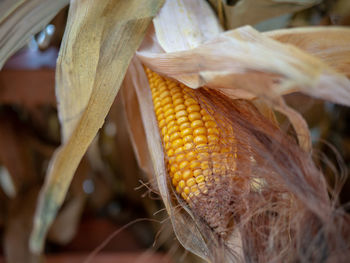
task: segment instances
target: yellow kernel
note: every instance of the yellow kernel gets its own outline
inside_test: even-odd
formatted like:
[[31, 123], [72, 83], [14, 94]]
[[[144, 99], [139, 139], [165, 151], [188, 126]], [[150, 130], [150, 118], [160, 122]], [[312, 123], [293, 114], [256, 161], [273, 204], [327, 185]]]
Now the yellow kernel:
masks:
[[197, 178], [197, 177], [202, 175], [202, 170], [201, 169], [197, 169], [193, 171], [193, 176]]
[[159, 121], [163, 119], [165, 119], [164, 114], [162, 113], [158, 115], [157, 116], [157, 120]]
[[192, 105], [199, 104], [192, 98], [187, 98], [184, 103], [187, 107], [188, 107]]
[[191, 128], [191, 124], [189, 122], [185, 122], [180, 125], [180, 129], [181, 131], [188, 128]]
[[161, 105], [163, 106], [172, 102], [172, 100], [170, 96], [169, 97], [165, 97], [165, 98], [161, 100]]
[[185, 110], [186, 109], [185, 105], [181, 104], [180, 104], [176, 106], [175, 107], [175, 111], [177, 112], [181, 110]]
[[183, 161], [185, 161], [185, 154], [180, 154], [176, 156], [176, 161], [179, 163]]
[[197, 105], [195, 104], [193, 105], [192, 105], [188, 107], [187, 108], [187, 112], [190, 113], [195, 112], [199, 112], [200, 111], [200, 107], [197, 103]]
[[181, 180], [181, 172], [178, 171], [174, 173], [173, 181], [174, 179], [176, 182], [176, 183]]
[[193, 136], [192, 135], [188, 135], [183, 138], [184, 142], [184, 143], [193, 142]]
[[205, 121], [213, 121], [213, 118], [209, 115], [203, 115], [202, 120]]
[[182, 192], [181, 195], [183, 199], [188, 200], [188, 195], [184, 192]]
[[186, 186], [187, 187], [184, 187], [183, 191], [186, 195], [187, 196], [190, 192], [190, 188]]
[[194, 147], [193, 143], [186, 143], [183, 148], [183, 149], [187, 151], [193, 149]]
[[178, 185], [180, 188], [181, 189], [185, 189], [183, 188], [187, 185], [186, 184], [184, 180], [180, 180], [182, 181], [179, 181]]
[[184, 117], [188, 115], [186, 114], [188, 114], [186, 110], [181, 110], [177, 112], [176, 113], [176, 118], [179, 119], [180, 117]]
[[176, 149], [177, 148], [183, 146], [183, 141], [180, 139], [178, 139], [172, 142], [172, 147]]
[[164, 99], [166, 97], [171, 95], [169, 91], [166, 90], [162, 92], [161, 93], [159, 97], [162, 99]]
[[206, 127], [209, 128], [215, 128], [217, 126], [216, 123], [217, 122], [211, 121], [206, 121], [205, 124]]
[[188, 119], [192, 122], [196, 120], [201, 120], [202, 116], [201, 115], [199, 112], [193, 112], [188, 115]]
[[173, 105], [176, 106], [184, 103], [184, 100], [181, 98], [177, 98], [179, 99], [175, 99], [173, 102]]
[[175, 132], [170, 135], [170, 140], [173, 141], [177, 139], [181, 138], [181, 134], [179, 132]]
[[198, 154], [197, 159], [201, 161], [206, 160], [208, 160], [210, 156], [211, 155], [207, 152], [201, 152], [199, 153]]
[[176, 155], [183, 152], [183, 147], [177, 147], [179, 148], [175, 148], [175, 155]]
[[173, 115], [174, 113], [174, 109], [171, 108], [167, 110], [164, 114], [164, 115], [166, 119], [169, 115]]
[[190, 167], [193, 171], [194, 170], [201, 167], [201, 163], [197, 160], [193, 160], [192, 162], [191, 160]]
[[[168, 129], [168, 133], [171, 134], [172, 134], [179, 131], [179, 127], [176, 125], [174, 125], [169, 128]], [[169, 127], [169, 125], [166, 126]]]
[[196, 177], [195, 180], [198, 184], [204, 182], [204, 176], [202, 175], [200, 175]]
[[166, 122], [168, 123], [173, 120], [175, 120], [175, 115], [168, 115], [170, 116], [166, 117]]
[[170, 170], [173, 174], [174, 173], [177, 171], [177, 165], [172, 165], [170, 166]]
[[203, 144], [207, 143], [207, 137], [202, 135], [199, 135], [194, 138], [194, 143], [197, 144]]
[[194, 136], [201, 135], [206, 135], [206, 129], [204, 127], [201, 127], [194, 129], [193, 134]]
[[189, 165], [188, 161], [184, 161], [179, 164], [179, 169], [182, 170], [188, 166]]
[[206, 137], [208, 137], [208, 141], [212, 143], [217, 143], [219, 141], [219, 137], [215, 135], [210, 134]]
[[203, 127], [204, 125], [203, 121], [201, 120], [196, 120], [191, 123], [191, 127], [194, 129], [199, 127]]
[[194, 178], [191, 178], [187, 180], [186, 184], [189, 188], [190, 187], [196, 184], [196, 182]]
[[201, 162], [201, 167], [200, 165], [201, 169], [205, 170], [210, 168], [209, 163], [208, 161], [205, 161]]
[[185, 170], [182, 175], [183, 178], [186, 182], [189, 178], [193, 177], [193, 175], [192, 171], [188, 169], [189, 170]]
[[219, 130], [216, 128], [208, 128], [207, 130], [208, 134], [214, 134], [219, 135]]
[[166, 124], [166, 123], [165, 119], [163, 119], [159, 121], [159, 128], [162, 129]]
[[192, 135], [192, 129], [191, 128], [187, 128], [181, 131], [181, 136], [183, 136], [183, 137], [188, 135]]
[[196, 158], [198, 154], [196, 152], [192, 151], [188, 152], [188, 154], [187, 152], [186, 157], [188, 161], [192, 161], [192, 160], [196, 159]]
[[181, 117], [180, 116], [177, 120], [177, 123], [180, 125], [186, 122], [188, 122], [188, 118], [185, 116]]

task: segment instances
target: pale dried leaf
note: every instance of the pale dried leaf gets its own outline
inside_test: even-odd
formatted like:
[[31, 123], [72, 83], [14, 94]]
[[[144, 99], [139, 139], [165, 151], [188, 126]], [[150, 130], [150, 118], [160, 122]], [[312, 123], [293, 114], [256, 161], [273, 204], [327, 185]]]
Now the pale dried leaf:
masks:
[[[310, 149], [311, 142], [305, 121], [280, 101], [280, 96], [292, 92], [299, 91], [309, 95], [345, 105], [350, 105], [350, 81], [345, 76], [340, 74], [321, 60], [293, 46], [280, 43], [256, 31], [250, 27], [246, 26], [235, 30], [229, 31], [206, 43], [194, 49], [180, 52], [163, 53], [159, 48], [153, 48], [157, 43], [152, 44], [148, 41], [154, 41], [156, 38], [148, 37], [138, 53], [142, 62], [153, 70], [182, 82], [192, 88], [206, 86], [217, 89], [232, 98], [252, 99], [256, 97], [261, 98], [277, 109], [288, 115], [298, 135], [300, 142], [304, 149]], [[314, 44], [318, 39], [313, 39]]]
[[2, 0], [0, 3], [0, 23], [1, 23], [17, 8], [25, 2], [25, 0]]
[[[61, 9], [68, 4], [68, 0], [27, 0], [11, 12], [3, 14], [7, 18], [2, 21], [0, 15], [0, 70], [7, 59], [26, 44], [33, 35], [42, 30], [57, 13]], [[15, 8], [11, 4], [8, 8]]]
[[327, 64], [335, 69], [339, 72], [348, 76], [350, 76], [350, 29], [347, 27], [306, 27], [302, 28], [297, 28], [277, 30], [264, 33], [264, 35], [268, 36], [280, 42], [293, 45], [319, 58]]
[[229, 29], [237, 28], [237, 27], [245, 25], [253, 25], [264, 20], [287, 13], [295, 12], [312, 6], [320, 2], [320, 0], [241, 0], [233, 6], [225, 4], [224, 7], [226, 26]]
[[202, 0], [179, 0], [177, 1], [166, 1], [159, 13], [154, 19], [153, 22], [159, 44], [166, 52], [170, 52], [181, 51], [191, 49], [196, 47], [202, 43], [218, 35], [222, 30], [214, 13], [207, 2]]
[[[63, 41], [56, 74], [58, 100], [60, 104], [59, 114], [63, 130], [63, 139], [64, 143], [56, 152], [50, 164], [44, 187], [41, 192], [39, 203], [36, 213], [30, 246], [33, 251], [39, 254], [42, 250], [46, 233], [65, 197], [69, 185], [76, 169], [82, 157], [101, 126], [118, 91], [129, 63], [135, 51], [139, 45], [152, 18], [160, 8], [162, 1], [155, 0], [149, 1], [118, 1], [112, 0], [90, 1], [77, 0], [71, 2], [69, 17], [66, 32]], [[70, 108], [76, 115], [69, 115]], [[78, 106], [72, 106], [75, 102]], [[75, 119], [72, 123], [70, 118]]]

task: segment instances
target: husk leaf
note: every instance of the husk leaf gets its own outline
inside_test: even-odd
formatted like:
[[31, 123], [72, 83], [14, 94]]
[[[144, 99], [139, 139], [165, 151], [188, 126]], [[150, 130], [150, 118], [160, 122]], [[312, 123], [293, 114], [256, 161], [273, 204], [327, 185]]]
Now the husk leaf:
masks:
[[137, 54], [143, 63], [156, 72], [178, 80], [192, 88], [206, 86], [217, 89], [232, 98], [251, 99], [257, 97], [262, 98], [277, 110], [287, 115], [297, 132], [300, 143], [304, 149], [310, 149], [310, 138], [306, 123], [301, 116], [284, 104], [279, 96], [292, 92], [299, 91], [309, 95], [345, 105], [350, 105], [350, 81], [345, 76], [340, 74], [320, 59], [306, 53], [294, 46], [281, 43], [263, 35], [249, 26], [245, 26], [225, 33], [193, 49], [179, 52], [163, 53], [156, 42], [153, 46], [150, 42], [156, 38], [148, 37]]
[[55, 153], [48, 170], [45, 183], [40, 195], [39, 204], [36, 212], [30, 244], [31, 250], [37, 253], [42, 251], [46, 233], [65, 197], [66, 193], [75, 171], [82, 157], [101, 126], [111, 106], [118, 91], [129, 63], [135, 51], [138, 47], [152, 18], [157, 12], [163, 2], [158, 0], [146, 1], [116, 1], [110, 0], [92, 1], [73, 0], [70, 7], [69, 16], [65, 34], [59, 56], [56, 74], [56, 92], [59, 105], [58, 109], [62, 128], [63, 144]]
[[[245, 25], [253, 25], [267, 19], [282, 15], [287, 13], [291, 13], [299, 11], [310, 7], [320, 2], [320, 0], [240, 0], [234, 5], [229, 5], [223, 1], [223, 9], [225, 17], [225, 25], [227, 29], [233, 29]], [[215, 6], [219, 6], [216, 4], [217, 0], [209, 0]]]
[[61, 9], [68, 4], [68, 0], [29, 0], [25, 1], [13, 1], [11, 4], [10, 1], [0, 2], [0, 69], [2, 68], [7, 59], [26, 44], [32, 36], [44, 28], [57, 13]]
[[349, 77], [350, 75], [350, 29], [347, 27], [304, 27], [302, 28], [297, 28], [276, 30], [264, 33], [264, 35], [268, 36], [282, 43], [290, 44], [297, 47], [302, 50], [319, 58], [334, 69], [343, 74]]
[[166, 1], [159, 13], [154, 19], [153, 23], [157, 37], [158, 42], [165, 52], [173, 52], [187, 50], [194, 48], [206, 41], [218, 35], [223, 30], [217, 20], [215, 15], [207, 2], [202, 0], [180, 0], [178, 1]]

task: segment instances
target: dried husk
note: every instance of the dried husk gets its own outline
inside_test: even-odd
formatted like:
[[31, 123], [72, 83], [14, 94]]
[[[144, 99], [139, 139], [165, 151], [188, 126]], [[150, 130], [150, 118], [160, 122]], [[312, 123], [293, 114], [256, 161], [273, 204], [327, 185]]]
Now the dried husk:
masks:
[[68, 4], [69, 0], [41, 0], [11, 1], [5, 0], [7, 1], [1, 1], [0, 6], [0, 69], [2, 68], [7, 59], [26, 44], [32, 36], [44, 28], [60, 10]]
[[[235, 5], [230, 5], [226, 3], [228, 1], [220, 0], [222, 5], [221, 9], [223, 10], [225, 19], [225, 27], [228, 29], [232, 29], [240, 26], [247, 25], [253, 25], [260, 22], [270, 18], [282, 15], [287, 13], [291, 13], [299, 11], [310, 7], [321, 2], [321, 0], [244, 0], [236, 1]], [[209, 0], [216, 8], [219, 12], [218, 0]]]
[[81, 159], [101, 126], [111, 106], [118, 91], [128, 65], [132, 57], [142, 40], [148, 25], [162, 4], [161, 0], [143, 1], [118, 1], [112, 0], [92, 1], [72, 0], [67, 25], [57, 64], [56, 75], [56, 92], [58, 103], [59, 118], [62, 126], [62, 145], [55, 153], [49, 167], [44, 186], [40, 194], [39, 202], [36, 212], [30, 246], [33, 252], [38, 253], [42, 251], [46, 234], [57, 212], [63, 201], [75, 171]]
[[[345, 105], [349, 105], [350, 97], [350, 80], [340, 73], [346, 73], [348, 56], [344, 56], [341, 68], [344, 72], [338, 72], [326, 63], [330, 61], [330, 57], [324, 62], [320, 59], [305, 52], [294, 46], [280, 43], [256, 31], [248, 25], [222, 34], [198, 47], [186, 51], [166, 53], [162, 50], [159, 43], [154, 43], [154, 37], [148, 37], [146, 41], [153, 41], [153, 43], [144, 42], [138, 54], [143, 63], [155, 71], [180, 81], [192, 88], [197, 88], [201, 86], [207, 86], [219, 90], [231, 98], [252, 99], [256, 97], [262, 98], [271, 105], [274, 109], [286, 114], [291, 121], [299, 137], [301, 145], [306, 149], [311, 148], [306, 124], [298, 114], [284, 104], [281, 95], [293, 92], [299, 91], [309, 95]], [[350, 29], [341, 28], [342, 33], [349, 34]], [[322, 52], [323, 45], [320, 49], [314, 48], [314, 54], [318, 50]], [[339, 63], [339, 56], [335, 56]], [[341, 42], [339, 46], [345, 46]]]

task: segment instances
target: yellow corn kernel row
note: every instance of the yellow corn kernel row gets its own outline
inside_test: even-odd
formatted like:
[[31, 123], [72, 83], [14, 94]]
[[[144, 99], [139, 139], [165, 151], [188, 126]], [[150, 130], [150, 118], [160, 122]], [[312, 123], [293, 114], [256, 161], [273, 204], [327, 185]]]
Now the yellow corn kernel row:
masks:
[[[220, 179], [220, 176], [225, 176], [229, 169], [234, 169], [236, 155], [233, 150], [232, 145], [234, 140], [232, 132], [225, 125], [218, 127], [220, 121], [216, 120], [200, 105], [195, 96], [195, 91], [181, 84], [162, 77], [147, 68], [145, 68], [151, 89], [154, 107], [165, 152], [167, 169], [177, 193], [188, 202], [194, 197], [202, 193], [206, 194], [208, 190], [208, 185], [212, 184], [212, 178]], [[229, 136], [222, 136], [223, 132], [230, 133]]]

